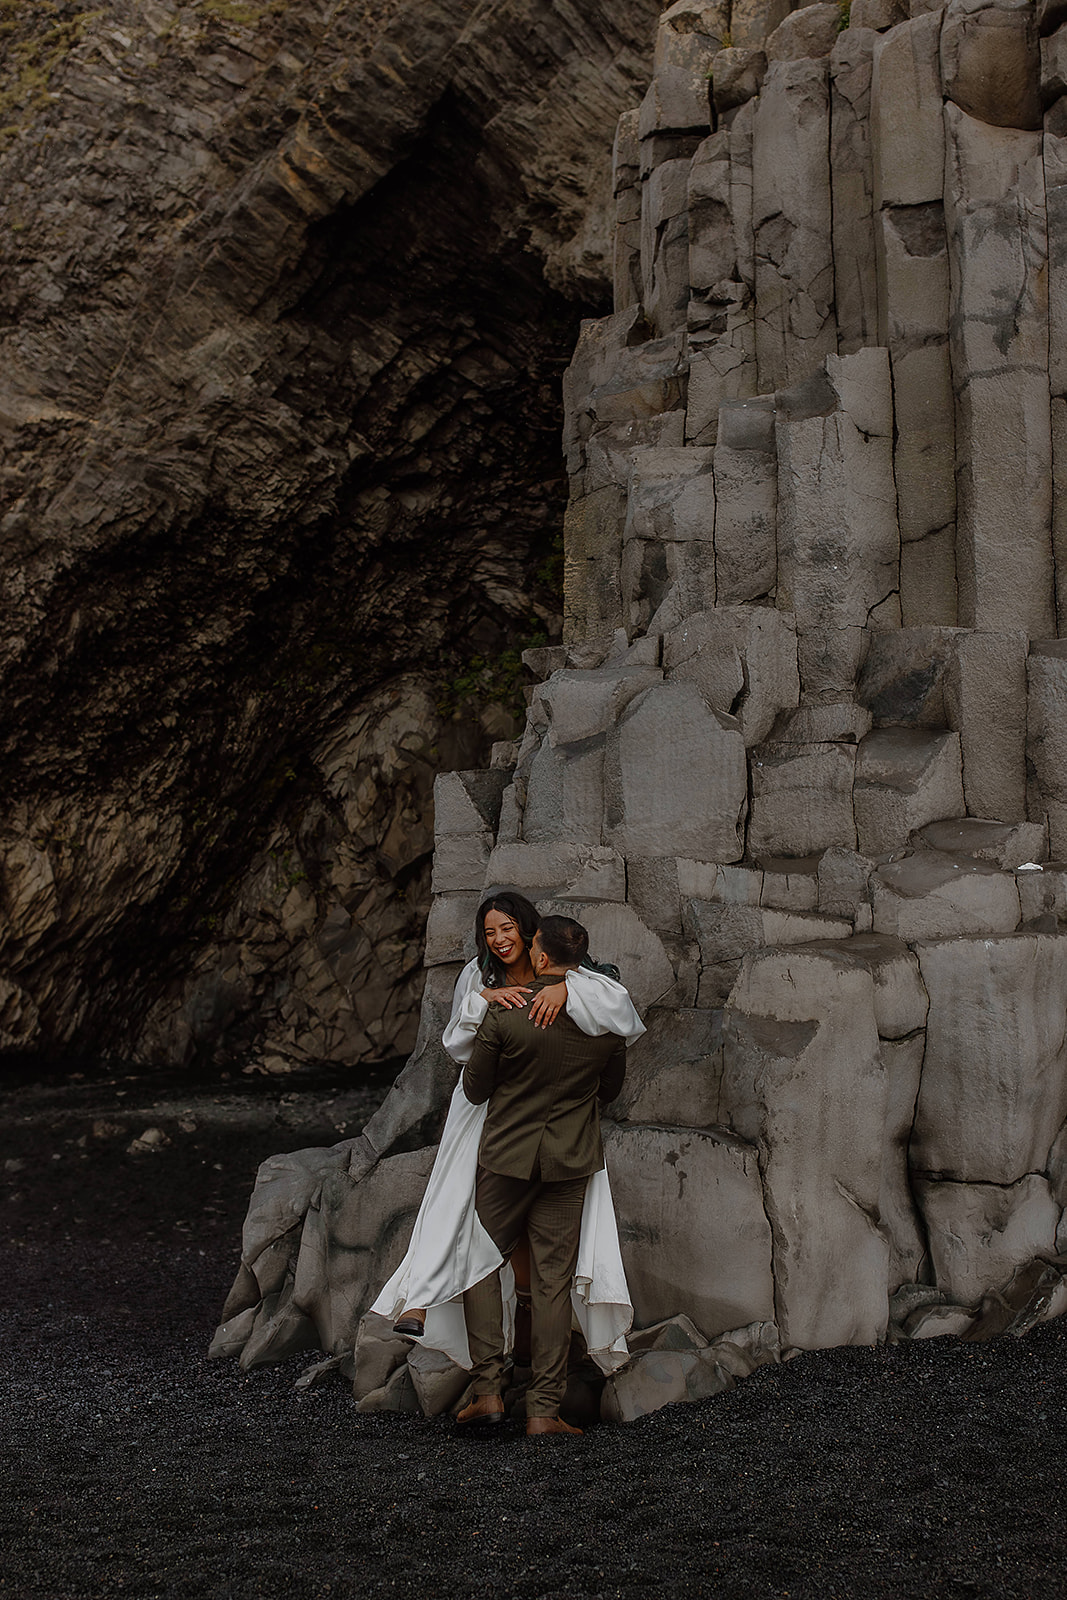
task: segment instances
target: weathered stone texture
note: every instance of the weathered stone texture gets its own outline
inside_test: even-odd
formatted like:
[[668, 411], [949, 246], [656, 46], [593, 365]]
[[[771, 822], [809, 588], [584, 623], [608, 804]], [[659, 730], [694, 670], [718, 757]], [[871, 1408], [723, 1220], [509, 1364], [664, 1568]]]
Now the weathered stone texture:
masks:
[[[641, 241], [641, 269], [644, 288], [643, 303], [657, 333], [664, 334], [684, 323], [689, 290], [688, 187], [690, 160], [688, 156], [656, 165], [642, 184]], [[702, 85], [705, 102], [707, 97], [706, 80]]]
[[920, 831], [922, 839], [932, 849], [959, 856], [966, 855], [978, 861], [988, 861], [1005, 871], [1011, 871], [1027, 863], [1039, 863], [1047, 859], [1047, 832], [1040, 824], [1028, 822], [1008, 824], [985, 819], [968, 818], [930, 823]]
[[1027, 760], [1031, 775], [1029, 786], [1028, 813], [1031, 820], [1043, 822], [1047, 825], [1050, 851], [1054, 859], [1067, 859], [1067, 641], [1042, 641], [1033, 646], [1027, 661]]
[[619, 1126], [606, 1132], [605, 1154], [619, 1221], [620, 1239], [637, 1318], [644, 1322], [658, 1320], [658, 1308], [668, 1302], [710, 1336], [754, 1321], [774, 1319], [774, 1285], [771, 1268], [771, 1230], [764, 1207], [756, 1150], [726, 1137], [687, 1129]]
[[664, 668], [670, 681], [695, 683], [709, 706], [723, 717], [734, 718], [747, 747], [767, 739], [780, 711], [794, 705], [799, 695], [796, 632], [790, 615], [762, 606], [721, 606], [713, 610], [693, 613], [664, 640]]
[[873, 631], [857, 693], [878, 724], [952, 729], [959, 732], [967, 810], [973, 815], [1010, 820], [1025, 815], [1025, 769], [1026, 706], [1024, 681], [1027, 643], [1025, 633], [989, 633], [938, 626]]
[[761, 48], [769, 36], [787, 16], [791, 8], [790, 0], [731, 0], [730, 23], [731, 38], [735, 46], [749, 48]]
[[958, 492], [957, 553], [960, 622], [989, 629], [1020, 628], [1039, 638], [1055, 629], [1051, 526], [1052, 451], [1048, 358], [1047, 241], [1040, 133], [987, 126], [950, 103], [945, 106], [946, 144], [945, 202], [952, 269], [950, 340], [957, 405]]
[[657, 75], [672, 67], [679, 67], [706, 75], [729, 27], [729, 5], [722, 0], [712, 4], [705, 0], [676, 0], [663, 11], [656, 30], [653, 69]]
[[872, 610], [895, 594], [899, 579], [899, 541], [892, 457], [892, 410], [889, 372], [885, 352], [871, 349], [841, 358], [831, 355], [811, 379], [776, 396], [776, 429], [778, 452], [778, 605], [796, 616], [801, 682], [808, 697], [852, 690], [865, 647], [865, 631]]
[[874, 44], [871, 113], [871, 136], [874, 170], [874, 204], [877, 211], [887, 205], [912, 206], [941, 199], [944, 174], [944, 131], [942, 122], [939, 53], [941, 18], [936, 11], [901, 23], [879, 38]]
[[435, 780], [433, 795], [435, 837], [440, 840], [451, 837], [462, 837], [479, 840], [494, 831], [498, 822], [505, 775], [499, 771], [458, 771], [439, 775]]
[[730, 204], [729, 137], [724, 129], [702, 142], [691, 162], [687, 184], [689, 262], [688, 283], [691, 290], [705, 293], [724, 280], [733, 279], [736, 259]]
[[841, 30], [841, 13], [831, 0], [812, 0], [808, 4], [793, 10], [766, 39], [765, 50], [769, 62], [826, 57], [830, 54]]
[[747, 793], [744, 743], [740, 730], [709, 708], [694, 683], [671, 683], [643, 692], [625, 709], [608, 740], [606, 839], [624, 854], [687, 856], [732, 862], [742, 855]]
[[780, 1359], [781, 1349], [774, 1321], [754, 1322], [709, 1341], [687, 1316], [677, 1316], [642, 1330], [632, 1341], [633, 1358], [629, 1365], [608, 1379], [602, 1398], [601, 1417], [608, 1422], [630, 1422], [672, 1403], [705, 1399], [724, 1392], [759, 1366]]
[[1046, 1179], [1032, 1172], [1009, 1187], [986, 1183], [974, 1185], [916, 1180], [916, 1188], [929, 1242], [931, 1258], [938, 1287], [958, 1303], [976, 1307], [990, 1284], [1007, 1285], [1017, 1269], [1031, 1263], [1036, 1256], [1056, 1254], [1056, 1229], [1061, 1210], [1051, 1197]]
[[[386, 1278], [398, 1264], [432, 1165], [433, 1149], [389, 1157], [355, 1183], [338, 1157], [343, 1147], [334, 1150], [298, 1152], [295, 1157], [274, 1157], [259, 1170], [257, 1220], [260, 1239], [270, 1238], [254, 1259], [258, 1260], [276, 1244], [273, 1291], [266, 1293], [241, 1357], [243, 1366], [281, 1359], [295, 1349], [317, 1347], [334, 1355], [354, 1347], [361, 1314], [373, 1299], [383, 1270]], [[257, 1244], [246, 1233], [243, 1247], [246, 1263]]]
[[611, 1105], [609, 1113], [615, 1120], [681, 1128], [711, 1128], [717, 1119], [722, 1057], [722, 1013], [718, 1008], [654, 1009], [646, 1017], [647, 1033], [628, 1051], [626, 1079], [622, 1093]]
[[722, 50], [715, 57], [712, 64], [713, 98], [715, 109], [721, 120], [754, 97], [760, 92], [767, 68], [767, 57], [763, 50], [733, 46]]
[[1052, 525], [1053, 552], [1056, 576], [1055, 603], [1058, 630], [1061, 636], [1067, 633], [1067, 400], [1057, 396], [1051, 401], [1053, 470]]
[[638, 141], [638, 111], [624, 112], [618, 122], [613, 152], [613, 188], [616, 204], [613, 258], [613, 306], [617, 313], [640, 303], [642, 287], [641, 279], [640, 176]]
[[886, 1085], [874, 1016], [873, 981], [870, 973], [837, 960], [833, 954], [801, 950], [757, 954], [746, 961], [727, 1008], [728, 1049], [723, 1078], [723, 1114], [740, 1136], [759, 1144], [767, 1212], [773, 1228], [777, 1320], [784, 1342], [802, 1348], [878, 1340], [886, 1328], [888, 1244], [876, 1221], [887, 1105]]
[[721, 302], [724, 330], [709, 340], [691, 343], [687, 396], [686, 441], [701, 445], [715, 444], [721, 407], [732, 400], [748, 398], [758, 393], [754, 314], [745, 285], [720, 284], [715, 291], [732, 297]]
[[484, 887], [488, 891], [501, 886], [521, 884], [528, 895], [535, 899], [547, 896], [591, 900], [618, 901], [625, 897], [626, 880], [625, 865], [621, 857], [606, 847], [570, 843], [556, 838], [551, 844], [501, 844], [493, 850], [483, 874]]
[[720, 406], [714, 462], [716, 505], [715, 552], [717, 598], [720, 605], [731, 606], [772, 594], [777, 584], [777, 548], [776, 525], [777, 481], [773, 401], [770, 397], [726, 401]]
[[855, 746], [835, 743], [807, 744], [772, 743], [754, 750], [751, 760], [752, 803], [748, 834], [749, 850], [755, 855], [807, 856], [830, 846], [856, 847], [856, 828], [852, 797], [856, 760]]
[[907, 19], [909, 12], [905, 0], [852, 0], [849, 13], [849, 31], [866, 30], [883, 30], [891, 28]]
[[758, 102], [753, 127], [753, 223], [755, 244], [756, 354], [760, 390], [765, 392], [801, 380], [825, 354], [836, 350], [836, 329], [833, 310], [828, 63], [804, 59], [771, 62]]
[[683, 903], [683, 921], [699, 946], [702, 969], [698, 989], [698, 1004], [703, 1007], [715, 1007], [725, 1004], [732, 991], [744, 957], [765, 947], [783, 947], [846, 937], [851, 931], [851, 923], [812, 913], [785, 911], [742, 901], [706, 903], [693, 900]]
[[955, 484], [953, 397], [948, 345], [949, 265], [943, 217], [944, 141], [938, 60], [939, 16], [932, 13], [892, 28], [875, 43], [871, 130], [874, 164], [879, 307], [878, 336], [891, 352], [897, 434], [895, 461], [901, 538], [901, 610], [905, 626], [924, 621], [952, 623], [956, 617], [954, 554]]
[[830, 847], [822, 853], [817, 862], [818, 908], [834, 914], [848, 914], [856, 907], [869, 901], [869, 882], [874, 863], [851, 848], [838, 845]]
[[[1067, 395], [1067, 285], [1064, 273], [1067, 266], [1067, 130], [1058, 128], [1054, 110], [1047, 115], [1042, 151], [1045, 186], [1048, 236], [1049, 284], [1049, 375], [1051, 394], [1060, 397]], [[1067, 45], [1067, 32], [1061, 31]]]
[[904, 1283], [921, 1282], [928, 1258], [927, 1239], [922, 1216], [916, 1203], [909, 1166], [909, 1148], [925, 1049], [925, 1035], [921, 1032], [898, 1039], [881, 1038], [880, 1047], [887, 1083], [885, 1145], [878, 1205], [879, 1219], [889, 1238], [890, 1250], [887, 1285], [890, 1296]]
[[1020, 632], [1010, 633], [967, 632], [957, 638], [955, 670], [950, 676], [946, 691], [950, 724], [960, 731], [964, 789], [968, 812], [974, 816], [1006, 820], [1021, 819], [1026, 811], [1025, 739], [1026, 735], [1026, 636]]
[[834, 287], [839, 354], [848, 354], [878, 340], [877, 272], [873, 218], [873, 173], [870, 132], [870, 104], [875, 33], [852, 19], [849, 27], [837, 36], [831, 55], [831, 172]]
[[[1039, 871], [1023, 870], [1016, 871], [1016, 881], [1019, 892], [1022, 926], [1029, 930], [1036, 922], [1051, 932], [1052, 925], [1067, 921], [1067, 872], [1061, 864], [1049, 863]], [[1051, 923], [1045, 921], [1051, 917]]]
[[593, 738], [588, 744], [571, 747], [553, 744], [547, 732], [526, 766], [518, 768], [513, 789], [506, 792], [523, 797], [520, 810], [517, 802], [513, 840], [501, 827], [501, 841], [517, 842], [519, 837], [528, 844], [539, 845], [563, 840], [592, 845], [601, 843], [603, 828], [604, 778], [604, 738]]
[[635, 442], [654, 442], [625, 432], [635, 426], [663, 428], [665, 415], [682, 407], [684, 367], [680, 337], [651, 340], [639, 305], [633, 303], [610, 317], [583, 322], [577, 344], [563, 378], [564, 418], [563, 440], [568, 470], [580, 494], [611, 485], [625, 487], [626, 470], [605, 476], [602, 463], [598, 479], [584, 477], [597, 438], [609, 431], [609, 442], [618, 430]]
[[623, 598], [627, 625], [633, 631], [661, 631], [677, 618], [715, 603], [714, 545], [715, 499], [711, 449], [635, 450], [629, 480], [622, 567]]
[[875, 730], [860, 743], [856, 759], [855, 812], [859, 850], [875, 855], [901, 847], [913, 830], [930, 821], [959, 815], [964, 811], [959, 735], [898, 728]]
[[936, 852], [921, 852], [877, 868], [871, 880], [875, 932], [891, 934], [908, 941], [926, 938], [950, 938], [968, 934], [1013, 932], [1020, 921], [1019, 897], [1013, 875], [981, 861], [955, 858]]
[[869, 732], [873, 721], [870, 711], [853, 700], [841, 696], [836, 698], [800, 706], [782, 716], [775, 728], [775, 739], [782, 743], [813, 743], [836, 742], [855, 744]]
[[[880, 216], [879, 242], [882, 298], [881, 335], [891, 350], [898, 435], [895, 462], [899, 491], [899, 512], [902, 540], [915, 543], [955, 523], [953, 398], [948, 346], [949, 270], [941, 203], [914, 207], [884, 209]], [[954, 585], [948, 586], [948, 598], [940, 604], [933, 581], [923, 590], [916, 578], [902, 600], [905, 625], [923, 621], [955, 621]], [[908, 557], [920, 573], [919, 551]]]
[[1064, 1034], [1067, 1011], [1067, 939], [1054, 935], [1023, 933], [1005, 936], [957, 938], [916, 944], [924, 985], [930, 997], [926, 1052], [911, 1155], [917, 1169], [957, 1181], [1009, 1185], [1044, 1167], [1050, 1146], [1067, 1113], [1067, 1053]]
[[1041, 126], [1042, 111], [1040, 91], [1041, 67], [1037, 30], [1032, 6], [1013, 0], [977, 5], [971, 0], [948, 0], [941, 36], [941, 63], [945, 95], [969, 115], [983, 122], [1014, 129], [1035, 129]]
[[549, 742], [554, 746], [581, 746], [591, 739], [607, 734], [630, 701], [644, 690], [661, 681], [662, 675], [657, 667], [625, 660], [592, 670], [560, 669], [538, 688], [534, 699], [545, 711]]
[[667, 1405], [708, 1399], [733, 1387], [734, 1377], [716, 1358], [712, 1349], [703, 1348], [698, 1350], [671, 1350], [638, 1352], [632, 1362], [620, 1373], [611, 1377], [604, 1390], [601, 1413], [605, 1421], [616, 1423], [634, 1421]]

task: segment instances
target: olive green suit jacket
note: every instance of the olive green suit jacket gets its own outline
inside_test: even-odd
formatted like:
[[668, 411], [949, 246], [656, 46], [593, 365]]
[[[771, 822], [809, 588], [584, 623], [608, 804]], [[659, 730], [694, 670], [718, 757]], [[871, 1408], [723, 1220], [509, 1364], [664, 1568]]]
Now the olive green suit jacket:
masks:
[[[463, 1075], [464, 1093], [473, 1104], [489, 1103], [479, 1154], [480, 1164], [493, 1173], [526, 1179], [538, 1172], [543, 1181], [552, 1182], [592, 1175], [604, 1165], [598, 1103], [612, 1101], [622, 1088], [625, 1071], [625, 1042], [614, 1033], [590, 1038], [562, 1010], [548, 1028], [539, 1028], [529, 1020], [529, 1006], [520, 1010], [491, 1006], [476, 1035], [472, 1053]], [[535, 980], [534, 991], [559, 981], [553, 976]]]

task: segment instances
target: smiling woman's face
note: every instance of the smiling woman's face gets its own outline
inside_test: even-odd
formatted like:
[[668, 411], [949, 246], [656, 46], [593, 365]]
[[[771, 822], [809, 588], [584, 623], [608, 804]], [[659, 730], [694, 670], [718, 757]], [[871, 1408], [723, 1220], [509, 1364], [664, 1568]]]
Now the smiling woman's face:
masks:
[[492, 909], [485, 915], [484, 930], [487, 945], [490, 950], [507, 968], [521, 958], [525, 948], [520, 931], [515, 921], [505, 913]]

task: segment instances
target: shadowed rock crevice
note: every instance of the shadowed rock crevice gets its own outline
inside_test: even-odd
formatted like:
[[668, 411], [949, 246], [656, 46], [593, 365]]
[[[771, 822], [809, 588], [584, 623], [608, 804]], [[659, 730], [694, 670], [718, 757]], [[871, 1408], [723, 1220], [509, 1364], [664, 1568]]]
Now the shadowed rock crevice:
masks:
[[[2, 420], [6, 601], [2, 625], [6, 945], [0, 1044], [11, 1050], [76, 1046], [164, 1061], [373, 1059], [404, 1053], [414, 1040], [434, 769], [483, 762], [522, 709], [516, 650], [558, 629], [558, 538], [566, 492], [558, 457], [559, 383], [581, 316], [607, 309], [607, 146], [617, 113], [648, 80], [641, 44], [658, 8], [648, 0], [580, 16], [547, 0], [475, 18], [460, 4], [238, 6], [232, 14], [118, 0], [82, 18], [1, 155], [11, 229], [5, 236]], [[280, 1021], [268, 997], [311, 986], [331, 915], [359, 924], [371, 953], [315, 1015]], [[311, 885], [311, 908], [291, 906], [270, 937], [253, 902], [274, 864], [268, 902]], [[45, 49], [52, 24], [43, 16], [14, 22], [13, 62]], [[377, 1040], [350, 1027], [353, 991], [391, 1017]], [[360, 767], [369, 722], [379, 730], [374, 781]], [[346, 849], [365, 865], [327, 882]]]

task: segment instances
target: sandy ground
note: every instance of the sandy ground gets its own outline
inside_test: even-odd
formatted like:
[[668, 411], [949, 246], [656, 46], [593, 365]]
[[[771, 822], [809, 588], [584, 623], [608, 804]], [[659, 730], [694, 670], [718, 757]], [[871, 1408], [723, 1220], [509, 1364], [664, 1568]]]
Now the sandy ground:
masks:
[[[331, 1142], [355, 1131], [381, 1095], [380, 1083], [359, 1090], [237, 1082], [193, 1089], [120, 1078], [106, 1082], [63, 1079], [0, 1089], [3, 1278], [0, 1598], [138, 1596], [286, 1600], [315, 1596], [496, 1597], [547, 1600], [616, 1596], [859, 1597], [1042, 1597], [1067, 1595], [1067, 1321], [985, 1346], [951, 1340], [814, 1354], [759, 1373], [731, 1394], [575, 1440], [530, 1440], [503, 1428], [486, 1442], [457, 1439], [450, 1421], [357, 1415], [343, 1379], [300, 1393], [292, 1385], [312, 1356], [242, 1375], [235, 1362], [208, 1363], [204, 1353], [236, 1265], [240, 1222], [258, 1161], [277, 1150]], [[155, 1125], [172, 1141], [152, 1154], [127, 1154], [132, 1138]]]

